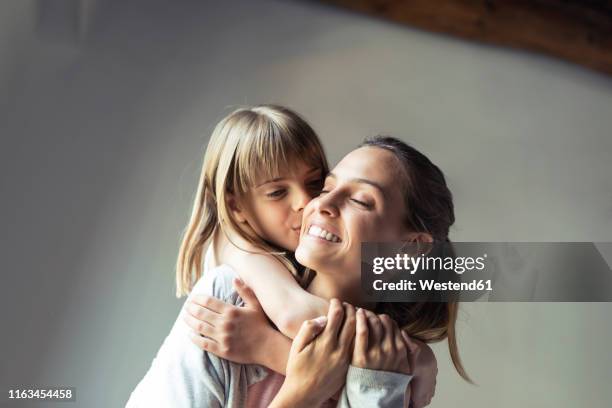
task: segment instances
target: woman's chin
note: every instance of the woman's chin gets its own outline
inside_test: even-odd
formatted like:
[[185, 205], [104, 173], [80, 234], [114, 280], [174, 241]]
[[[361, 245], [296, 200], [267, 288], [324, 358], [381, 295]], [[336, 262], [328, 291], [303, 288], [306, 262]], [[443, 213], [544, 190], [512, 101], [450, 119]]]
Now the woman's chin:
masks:
[[301, 264], [309, 268], [314, 270], [318, 269], [321, 264], [321, 254], [319, 254], [315, 251], [310, 246], [303, 244], [299, 244], [295, 252], [295, 256], [297, 261]]
[[317, 270], [326, 265], [332, 263], [337, 251], [333, 246], [323, 242], [318, 242], [314, 240], [302, 238], [295, 252], [295, 257], [299, 263], [311, 269]]

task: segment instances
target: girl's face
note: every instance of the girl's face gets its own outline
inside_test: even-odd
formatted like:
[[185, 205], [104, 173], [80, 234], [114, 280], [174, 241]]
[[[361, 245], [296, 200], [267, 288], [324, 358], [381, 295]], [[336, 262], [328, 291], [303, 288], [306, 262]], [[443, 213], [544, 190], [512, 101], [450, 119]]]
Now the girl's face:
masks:
[[239, 221], [247, 223], [257, 235], [281, 248], [294, 252], [297, 247], [302, 223], [303, 210], [308, 202], [319, 193], [321, 189], [323, 176], [320, 168], [312, 167], [301, 161], [286, 173], [277, 178], [259, 181], [257, 185], [247, 191], [241, 198], [237, 215]]
[[305, 207], [300, 242], [296, 252], [296, 258], [302, 264], [319, 272], [332, 271], [340, 271], [344, 274], [357, 274], [348, 278], [359, 278], [360, 270], [361, 242], [373, 242], [396, 241], [410, 238], [404, 223], [406, 211], [403, 193], [405, 182], [405, 177], [394, 154], [384, 149], [375, 147], [362, 147], [348, 154], [332, 171], [326, 178], [322, 193]]

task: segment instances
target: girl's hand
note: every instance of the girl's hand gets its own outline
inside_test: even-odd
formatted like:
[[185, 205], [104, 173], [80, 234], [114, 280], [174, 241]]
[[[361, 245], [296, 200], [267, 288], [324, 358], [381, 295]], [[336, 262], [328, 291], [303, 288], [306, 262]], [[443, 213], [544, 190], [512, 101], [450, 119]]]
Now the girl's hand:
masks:
[[184, 320], [190, 328], [194, 330], [191, 340], [202, 349], [210, 352], [222, 358], [241, 364], [255, 364], [268, 365], [261, 357], [267, 354], [262, 351], [268, 346], [267, 342], [280, 334], [271, 326], [253, 291], [239, 279], [233, 279], [234, 287], [246, 304], [243, 308], [231, 305], [213, 297], [201, 294], [194, 294], [185, 306]]
[[318, 406], [333, 396], [343, 385], [346, 379], [346, 375], [351, 358], [353, 341], [355, 334], [355, 309], [349, 304], [342, 305], [337, 299], [332, 299], [330, 305], [327, 317], [322, 316], [316, 319], [305, 321], [302, 325], [292, 344], [286, 371], [287, 375], [281, 388], [270, 407], [309, 407]]
[[387, 315], [378, 315], [364, 309], [359, 309], [356, 314], [356, 330], [355, 345], [352, 360], [352, 365], [363, 368], [407, 374], [412, 374], [412, 366], [410, 362], [409, 349], [403, 335], [396, 322]]

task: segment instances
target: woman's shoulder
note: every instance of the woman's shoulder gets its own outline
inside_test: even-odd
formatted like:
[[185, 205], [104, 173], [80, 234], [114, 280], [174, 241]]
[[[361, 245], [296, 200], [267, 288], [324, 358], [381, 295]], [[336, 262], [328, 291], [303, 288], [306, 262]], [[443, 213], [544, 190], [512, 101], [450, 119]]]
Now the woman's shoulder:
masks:
[[196, 282], [191, 291], [189, 296], [196, 294], [203, 294], [214, 297], [226, 302], [234, 304], [240, 303], [240, 299], [237, 294], [233, 286], [233, 279], [239, 276], [231, 265], [223, 264], [204, 271], [203, 276]]

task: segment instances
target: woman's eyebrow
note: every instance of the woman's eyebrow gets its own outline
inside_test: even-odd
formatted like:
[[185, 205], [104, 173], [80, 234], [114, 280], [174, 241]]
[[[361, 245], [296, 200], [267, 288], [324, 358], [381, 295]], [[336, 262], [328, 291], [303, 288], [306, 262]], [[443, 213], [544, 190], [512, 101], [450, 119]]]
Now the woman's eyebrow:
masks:
[[[386, 197], [386, 195], [385, 191], [381, 185], [371, 180], [363, 178], [351, 178], [345, 180], [350, 183], [366, 184], [371, 186], [375, 188], [385, 197]], [[327, 176], [332, 178], [337, 179], [337, 177], [334, 173], [330, 172]]]

